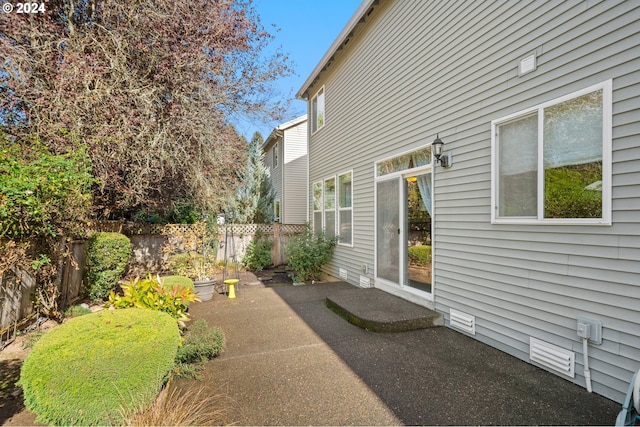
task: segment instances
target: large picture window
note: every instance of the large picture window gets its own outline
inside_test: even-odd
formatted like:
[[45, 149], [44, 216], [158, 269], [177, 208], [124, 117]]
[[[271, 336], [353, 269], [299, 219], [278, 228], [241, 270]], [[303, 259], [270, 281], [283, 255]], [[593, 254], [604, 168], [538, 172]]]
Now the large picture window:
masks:
[[311, 104], [311, 116], [312, 134], [324, 126], [325, 122], [325, 100], [324, 87], [322, 87], [312, 99]]
[[492, 222], [526, 222], [589, 223], [610, 224], [611, 172], [611, 81], [609, 81], [492, 122], [493, 175], [492, 186]]

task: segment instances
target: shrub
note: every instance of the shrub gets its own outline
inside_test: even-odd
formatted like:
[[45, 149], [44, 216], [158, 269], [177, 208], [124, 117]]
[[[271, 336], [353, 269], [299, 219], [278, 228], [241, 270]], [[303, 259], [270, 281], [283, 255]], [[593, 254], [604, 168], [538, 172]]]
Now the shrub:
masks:
[[89, 288], [89, 293], [92, 300], [97, 301], [103, 300], [108, 296], [110, 291], [116, 288], [118, 282], [124, 275], [129, 258], [131, 254], [131, 247], [130, 240], [125, 236], [119, 233], [98, 232], [91, 236], [87, 252], [87, 273]]
[[315, 280], [318, 276], [322, 268], [332, 257], [338, 238], [336, 237], [330, 238], [323, 232], [319, 232], [314, 235], [311, 227], [307, 224], [303, 232], [299, 235], [294, 237], [289, 241], [287, 251], [288, 266], [294, 273], [294, 279], [297, 281], [304, 281]]
[[167, 261], [166, 266], [169, 270], [177, 275], [184, 276], [196, 281], [201, 281], [214, 278], [218, 271], [218, 264], [214, 255], [203, 255], [193, 252], [187, 252], [189, 253], [184, 253], [172, 255]]
[[416, 246], [412, 246], [408, 248], [408, 255], [410, 264], [423, 266], [428, 265], [431, 261], [431, 246], [423, 245]]
[[126, 310], [106, 310], [71, 319], [67, 322], [53, 329], [39, 340], [23, 364], [19, 384], [23, 387], [25, 406], [37, 415], [39, 422], [55, 425], [122, 425], [121, 408], [131, 408], [151, 404], [173, 367], [180, 340], [177, 322], [165, 313], [147, 310], [130, 309]]
[[246, 253], [242, 260], [243, 265], [248, 269], [260, 271], [266, 267], [273, 264], [273, 254], [272, 256], [273, 240], [262, 238], [258, 235], [250, 242], [247, 248]]
[[25, 142], [15, 141], [7, 137], [0, 128], [0, 186], [2, 193], [0, 200], [0, 236], [17, 239], [39, 236], [57, 236], [64, 233], [74, 234], [79, 231], [90, 210], [91, 204], [91, 186], [96, 182], [91, 173], [91, 164], [85, 148], [81, 145], [65, 154], [54, 154], [35, 138]]
[[145, 279], [136, 278], [126, 284], [120, 286], [124, 295], [119, 295], [111, 291], [106, 306], [118, 309], [134, 307], [161, 311], [170, 315], [175, 319], [182, 321], [189, 320], [187, 309], [190, 302], [196, 301], [200, 301], [193, 288], [184, 287], [180, 285], [175, 285], [171, 288], [165, 287], [156, 279], [150, 276]]
[[600, 218], [602, 214], [602, 190], [590, 189], [593, 184], [602, 181], [602, 165], [598, 164], [588, 164], [555, 168], [545, 170], [545, 218]]
[[184, 336], [183, 344], [178, 350], [176, 358], [176, 366], [174, 373], [178, 376], [186, 378], [199, 378], [198, 372], [204, 368], [202, 363], [215, 357], [224, 349], [224, 335], [221, 329], [217, 328], [209, 328], [204, 320], [200, 319], [193, 324], [187, 331]]
[[217, 272], [217, 263], [216, 259], [217, 247], [217, 223], [209, 221], [210, 222], [198, 222], [187, 227], [176, 224], [169, 224], [164, 227], [163, 233], [168, 236], [168, 243], [161, 248], [168, 259], [166, 267], [175, 274], [186, 276], [195, 281], [204, 281], [214, 278]]
[[194, 285], [193, 281], [189, 278], [184, 276], [176, 275], [168, 276], [160, 277], [160, 282], [164, 289], [168, 288], [170, 289], [176, 286], [178, 286], [192, 290], [194, 290]]
[[209, 328], [204, 320], [200, 319], [193, 324], [187, 331], [184, 336], [184, 340], [183, 344], [178, 350], [176, 358], [176, 362], [181, 363], [192, 363], [203, 362], [213, 358], [221, 352], [224, 346], [224, 333], [218, 328]]

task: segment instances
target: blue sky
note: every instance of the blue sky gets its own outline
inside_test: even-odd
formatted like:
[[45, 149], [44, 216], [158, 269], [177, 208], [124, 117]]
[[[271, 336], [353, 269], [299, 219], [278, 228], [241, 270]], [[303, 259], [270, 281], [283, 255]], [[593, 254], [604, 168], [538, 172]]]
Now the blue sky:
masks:
[[[294, 64], [295, 75], [275, 82], [274, 88], [280, 92], [283, 98], [293, 98], [314, 68], [360, 5], [361, 0], [254, 0], [253, 5], [259, 15], [264, 28], [276, 37], [271, 44], [271, 48], [280, 48], [284, 53], [288, 53], [290, 59]], [[249, 140], [255, 131], [259, 131], [265, 139], [278, 123], [265, 124], [243, 120], [236, 124], [238, 131]], [[306, 103], [295, 99], [284, 122], [306, 113]], [[280, 29], [277, 33], [272, 25]]]

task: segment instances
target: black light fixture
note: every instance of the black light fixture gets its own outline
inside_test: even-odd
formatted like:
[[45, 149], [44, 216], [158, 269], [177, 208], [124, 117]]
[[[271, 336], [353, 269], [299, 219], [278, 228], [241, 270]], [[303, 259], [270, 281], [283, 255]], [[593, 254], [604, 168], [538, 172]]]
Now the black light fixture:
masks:
[[439, 137], [438, 133], [436, 137], [432, 144], [432, 148], [433, 154], [436, 160], [441, 166], [446, 168], [451, 166], [450, 159], [450, 155], [443, 155], [443, 149], [444, 143]]

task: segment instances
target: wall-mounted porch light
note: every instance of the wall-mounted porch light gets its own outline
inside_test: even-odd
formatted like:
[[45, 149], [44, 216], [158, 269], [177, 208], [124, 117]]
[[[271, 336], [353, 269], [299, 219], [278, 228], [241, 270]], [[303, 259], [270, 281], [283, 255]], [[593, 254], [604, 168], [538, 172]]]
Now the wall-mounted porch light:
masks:
[[432, 144], [432, 148], [433, 154], [436, 160], [441, 166], [446, 168], [451, 167], [452, 163], [451, 162], [451, 158], [449, 154], [443, 155], [443, 150], [444, 142], [440, 139], [438, 133], [436, 137]]

